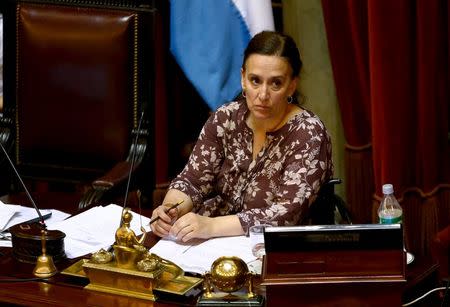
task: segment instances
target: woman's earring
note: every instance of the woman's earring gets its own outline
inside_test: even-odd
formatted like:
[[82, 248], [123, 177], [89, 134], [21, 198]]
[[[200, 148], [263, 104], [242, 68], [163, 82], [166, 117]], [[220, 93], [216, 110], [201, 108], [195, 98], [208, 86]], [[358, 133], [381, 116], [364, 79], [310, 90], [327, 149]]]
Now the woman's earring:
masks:
[[287, 98], [287, 102], [290, 103], [292, 103], [294, 99], [293, 100], [293, 96], [288, 96]]
[[244, 90], [243, 88], [242, 93], [242, 97], [246, 98], [245, 88]]

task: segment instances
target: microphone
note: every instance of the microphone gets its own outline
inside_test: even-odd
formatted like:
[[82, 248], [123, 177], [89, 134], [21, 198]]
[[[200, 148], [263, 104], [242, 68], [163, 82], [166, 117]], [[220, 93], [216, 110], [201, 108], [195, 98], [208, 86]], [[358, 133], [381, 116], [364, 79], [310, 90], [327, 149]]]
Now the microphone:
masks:
[[141, 114], [140, 120], [139, 120], [135, 139], [133, 143], [133, 145], [131, 157], [131, 163], [129, 171], [124, 200], [122, 214], [126, 206], [128, 197], [131, 178], [132, 173], [136, 159], [136, 154], [138, 142], [138, 139], [141, 131], [141, 127], [143, 120], [144, 115], [144, 111], [142, 111]]
[[35, 224], [23, 223], [15, 225], [9, 228], [11, 234], [11, 238], [13, 251], [13, 256], [18, 260], [22, 262], [32, 263], [37, 262], [33, 272], [34, 275], [41, 278], [47, 278], [56, 274], [57, 270], [53, 262], [53, 255], [61, 258], [65, 258], [64, 241], [65, 234], [61, 231], [55, 230], [48, 231], [45, 223], [45, 219], [40, 212], [34, 200], [4, 147], [0, 141], [0, 146], [11, 167], [24, 190], [29, 200], [38, 214], [39, 227], [36, 229]]

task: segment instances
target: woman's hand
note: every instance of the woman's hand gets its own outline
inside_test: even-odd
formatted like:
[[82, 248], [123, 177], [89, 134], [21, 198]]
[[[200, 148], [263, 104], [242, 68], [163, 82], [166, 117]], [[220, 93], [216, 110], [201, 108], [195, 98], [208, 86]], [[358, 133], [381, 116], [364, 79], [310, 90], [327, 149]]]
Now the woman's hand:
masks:
[[213, 219], [209, 217], [203, 216], [190, 212], [189, 212], [176, 220], [169, 230], [169, 235], [174, 238], [178, 241], [186, 242], [190, 240], [195, 238], [206, 239], [212, 237], [211, 224]]
[[153, 210], [151, 218], [152, 219], [159, 217], [159, 219], [150, 225], [153, 233], [161, 237], [165, 237], [169, 235], [169, 231], [171, 230], [172, 225], [176, 220], [178, 216], [178, 208], [168, 209], [174, 204], [165, 204], [159, 206]]

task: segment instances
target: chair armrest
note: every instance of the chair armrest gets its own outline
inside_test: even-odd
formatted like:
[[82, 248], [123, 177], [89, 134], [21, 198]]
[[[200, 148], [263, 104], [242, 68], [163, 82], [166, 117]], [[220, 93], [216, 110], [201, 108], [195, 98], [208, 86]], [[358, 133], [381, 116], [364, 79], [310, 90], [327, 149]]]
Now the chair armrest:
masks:
[[[131, 162], [127, 161], [122, 161], [118, 163], [110, 170], [103, 176], [95, 180], [92, 185], [95, 189], [104, 190], [108, 190], [126, 181], [130, 174]], [[139, 163], [135, 163], [132, 172], [138, 167]]]
[[[125, 183], [130, 175], [130, 169], [132, 166], [131, 177], [140, 166], [144, 158], [147, 147], [147, 142], [148, 132], [144, 127], [139, 131], [133, 131], [133, 135], [137, 133], [138, 140], [130, 147], [127, 159], [118, 163], [103, 176], [93, 181], [90, 188], [83, 196], [79, 203], [79, 209], [84, 209], [89, 206], [99, 203], [102, 199], [104, 194], [116, 187]], [[130, 162], [134, 159], [134, 163]]]
[[[99, 203], [103, 197], [105, 193], [122, 184], [126, 182], [130, 174], [131, 162], [127, 161], [122, 161], [118, 163], [104, 175], [97, 179], [92, 182], [92, 187], [85, 192], [79, 202], [78, 207], [79, 210], [85, 209], [90, 206]], [[136, 161], [133, 166], [132, 174], [140, 164], [140, 161]]]

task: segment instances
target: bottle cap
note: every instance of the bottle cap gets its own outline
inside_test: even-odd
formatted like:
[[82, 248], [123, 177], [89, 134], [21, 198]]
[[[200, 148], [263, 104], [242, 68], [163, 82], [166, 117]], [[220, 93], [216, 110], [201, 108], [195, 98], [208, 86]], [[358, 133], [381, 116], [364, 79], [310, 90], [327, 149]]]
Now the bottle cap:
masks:
[[382, 187], [383, 194], [393, 194], [394, 191], [393, 186], [392, 184], [384, 184]]

